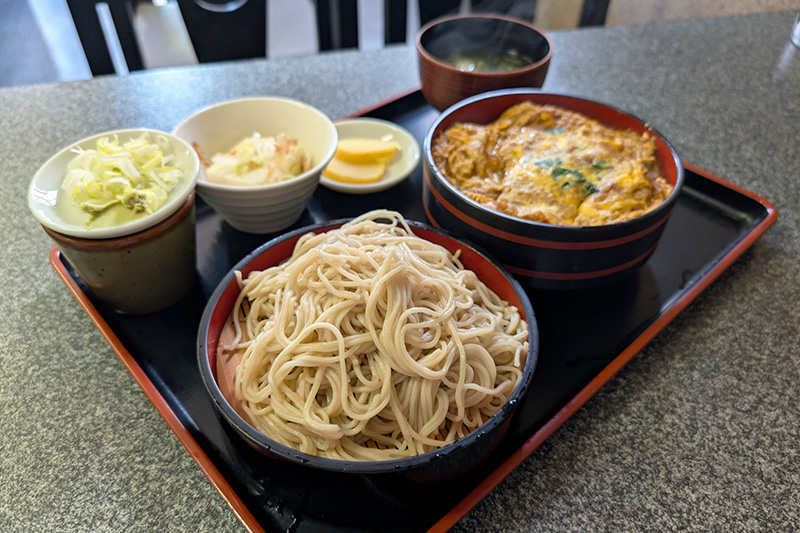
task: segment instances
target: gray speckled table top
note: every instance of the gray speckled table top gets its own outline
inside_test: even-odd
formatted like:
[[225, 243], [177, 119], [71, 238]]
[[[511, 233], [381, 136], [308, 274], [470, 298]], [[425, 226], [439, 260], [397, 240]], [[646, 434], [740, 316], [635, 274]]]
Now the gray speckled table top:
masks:
[[[768, 198], [781, 213], [776, 224], [577, 413], [454, 527], [456, 531], [592, 531], [693, 530], [791, 531], [800, 529], [800, 196], [800, 51], [788, 42], [794, 12], [553, 33], [555, 55], [544, 89], [598, 99], [647, 119], [672, 141], [683, 159]], [[25, 194], [33, 172], [63, 145], [94, 133], [121, 127], [145, 126], [169, 130], [192, 111], [218, 101], [249, 95], [287, 95], [313, 104], [337, 118], [418, 84], [414, 49], [403, 47], [371, 52], [341, 52], [291, 60], [255, 61], [156, 71], [70, 83], [0, 90], [0, 180], [6, 205], [2, 212], [0, 290], [0, 531], [242, 531], [242, 527], [47, 263], [51, 243], [28, 211]]]

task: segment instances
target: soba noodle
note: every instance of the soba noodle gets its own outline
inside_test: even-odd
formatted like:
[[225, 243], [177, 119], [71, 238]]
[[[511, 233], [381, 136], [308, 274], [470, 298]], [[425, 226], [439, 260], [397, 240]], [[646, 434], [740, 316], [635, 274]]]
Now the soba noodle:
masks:
[[276, 441], [308, 454], [336, 459], [374, 461], [413, 456], [442, 447], [469, 433], [493, 415], [511, 394], [523, 370], [528, 349], [527, 325], [518, 310], [500, 299], [444, 248], [416, 236], [400, 214], [390, 211], [373, 211], [327, 233], [303, 235], [290, 258], [281, 264], [239, 279], [241, 293], [235, 307], [236, 340], [224, 350], [244, 350], [235, 378], [235, 395], [251, 425]]

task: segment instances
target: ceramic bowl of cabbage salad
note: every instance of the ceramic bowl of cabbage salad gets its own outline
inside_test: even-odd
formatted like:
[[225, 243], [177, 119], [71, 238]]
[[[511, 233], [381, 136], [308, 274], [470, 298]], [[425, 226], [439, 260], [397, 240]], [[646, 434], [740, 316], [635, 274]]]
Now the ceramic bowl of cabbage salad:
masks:
[[165, 132], [147, 129], [124, 129], [97, 134], [67, 146], [50, 158], [35, 174], [28, 191], [29, 205], [35, 217], [47, 228], [69, 236], [88, 239], [109, 239], [133, 234], [151, 227], [166, 219], [180, 208], [194, 189], [198, 177], [199, 159], [190, 145], [181, 139]]
[[167, 133], [145, 129], [107, 131], [68, 146], [49, 159], [35, 174], [27, 193], [31, 211], [98, 302], [124, 313], [145, 314], [162, 310], [181, 299], [190, 289], [196, 277], [195, 206], [194, 190], [199, 170], [199, 160], [193, 148], [184, 141]]
[[254, 97], [223, 102], [201, 110], [182, 121], [171, 133], [194, 146], [201, 163], [196, 192], [231, 226], [240, 231], [258, 234], [274, 233], [289, 227], [298, 220], [319, 183], [322, 170], [333, 158], [338, 140], [337, 131], [331, 119], [318, 109], [296, 100], [280, 97]]

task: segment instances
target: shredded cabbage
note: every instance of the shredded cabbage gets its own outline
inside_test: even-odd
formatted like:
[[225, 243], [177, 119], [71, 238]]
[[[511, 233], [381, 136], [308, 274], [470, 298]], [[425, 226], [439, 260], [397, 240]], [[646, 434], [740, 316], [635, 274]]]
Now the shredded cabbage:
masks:
[[183, 176], [182, 170], [176, 166], [169, 141], [161, 134], [152, 139], [147, 132], [140, 137], [121, 144], [117, 135], [102, 138], [97, 141], [96, 149], [76, 149], [77, 156], [69, 163], [61, 188], [81, 210], [92, 215], [92, 220], [114, 206], [120, 206], [140, 216], [154, 213], [164, 202]]
[[302, 148], [298, 146], [298, 141], [281, 133], [276, 136], [262, 136], [256, 131], [252, 136], [243, 139], [225, 154], [218, 154], [212, 157], [211, 164], [206, 173], [209, 182], [231, 185], [257, 185], [282, 182], [298, 176], [308, 168], [307, 159]]

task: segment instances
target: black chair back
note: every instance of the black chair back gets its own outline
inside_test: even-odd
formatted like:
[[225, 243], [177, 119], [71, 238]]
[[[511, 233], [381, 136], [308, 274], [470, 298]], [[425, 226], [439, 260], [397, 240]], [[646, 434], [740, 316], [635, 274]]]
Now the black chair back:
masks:
[[[199, 63], [266, 56], [266, 38], [267, 16], [266, 0], [234, 0], [222, 3], [211, 0], [176, 0]], [[107, 4], [128, 70], [132, 71], [145, 69], [133, 25], [137, 3], [143, 0], [66, 0], [93, 76], [116, 73], [97, 10], [98, 5]]]
[[[344, 48], [355, 48], [359, 45], [358, 36], [357, 0], [313, 0], [315, 4], [320, 51]], [[385, 44], [406, 42], [408, 6], [408, 0], [383, 0]], [[501, 13], [520, 18], [534, 21], [536, 0], [470, 0], [470, 10], [474, 12], [484, 12]], [[457, 13], [461, 6], [461, 0], [418, 0], [419, 20], [421, 26], [438, 17]], [[578, 26], [602, 26], [605, 22], [610, 0], [583, 0]]]
[[[357, 48], [359, 44], [358, 31], [357, 0], [314, 0], [316, 13], [319, 50], [323, 51], [336, 49]], [[402, 43], [406, 41], [408, 9], [408, 0], [384, 0], [383, 4], [384, 22], [384, 44]], [[439, 16], [459, 11], [460, 0], [419, 0], [419, 16], [421, 25]]]
[[[225, 3], [212, 3], [208, 0], [177, 0], [182, 15], [199, 63], [249, 58], [266, 56], [267, 0], [232, 1]], [[226, 11], [226, 6], [236, 7]]]
[[[176, 0], [198, 60], [200, 63], [266, 56], [267, 0]], [[115, 69], [96, 9], [97, 4], [107, 4], [129, 71], [140, 70], [144, 67], [133, 24], [136, 4], [145, 0], [66, 0], [93, 75], [114, 73]], [[358, 0], [309, 0], [314, 3], [319, 51], [358, 47]], [[383, 0], [385, 44], [406, 42], [408, 9], [408, 0]], [[473, 10], [505, 12], [532, 18], [535, 2], [531, 0], [473, 0]], [[458, 12], [462, 0], [418, 0], [420, 25], [437, 17]], [[609, 0], [585, 0], [580, 25], [603, 25]]]
[[93, 75], [108, 74], [115, 72], [110, 50], [107, 44], [97, 9], [98, 5], [107, 4], [129, 70], [139, 70], [143, 69], [141, 54], [137, 43], [133, 24], [135, 4], [134, 0], [109, 0], [102, 2], [95, 0], [67, 0], [67, 4], [72, 16], [74, 24]]

